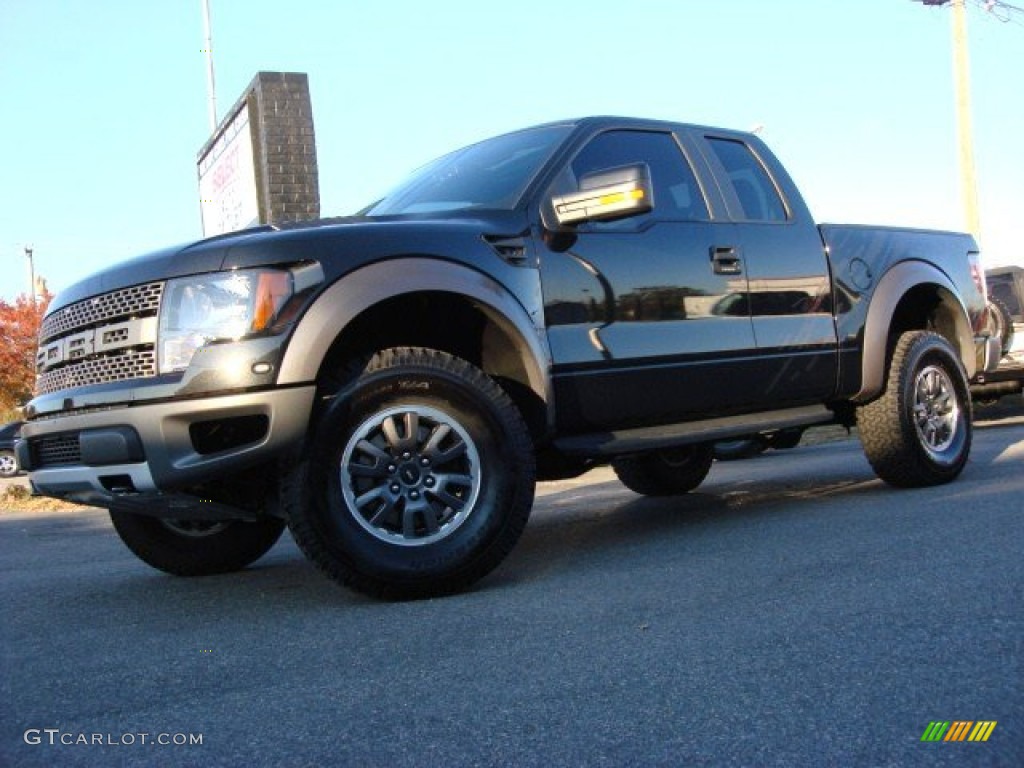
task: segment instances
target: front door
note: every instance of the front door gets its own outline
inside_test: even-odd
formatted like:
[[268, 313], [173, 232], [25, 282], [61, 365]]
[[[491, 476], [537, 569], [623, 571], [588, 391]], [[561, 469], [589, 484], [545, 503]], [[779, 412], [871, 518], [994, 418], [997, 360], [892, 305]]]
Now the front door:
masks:
[[612, 130], [594, 136], [573, 158], [550, 192], [555, 195], [574, 190], [578, 179], [588, 173], [636, 163], [648, 164], [654, 192], [653, 209], [648, 213], [618, 221], [582, 224], [574, 235], [554, 235], [541, 250], [542, 281], [560, 429], [564, 432], [600, 431], [705, 418], [742, 410], [756, 400], [757, 353], [750, 313], [749, 290], [738, 229], [730, 222], [712, 220], [706, 197], [676, 136], [668, 131]]

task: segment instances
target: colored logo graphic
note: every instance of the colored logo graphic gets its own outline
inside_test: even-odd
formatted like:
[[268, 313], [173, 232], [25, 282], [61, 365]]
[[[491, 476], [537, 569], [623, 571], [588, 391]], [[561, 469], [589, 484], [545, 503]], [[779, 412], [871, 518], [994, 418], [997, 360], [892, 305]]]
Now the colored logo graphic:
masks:
[[927, 742], [945, 741], [950, 742], [961, 742], [965, 741], [978, 742], [988, 741], [998, 721], [932, 721], [926, 729], [920, 740]]

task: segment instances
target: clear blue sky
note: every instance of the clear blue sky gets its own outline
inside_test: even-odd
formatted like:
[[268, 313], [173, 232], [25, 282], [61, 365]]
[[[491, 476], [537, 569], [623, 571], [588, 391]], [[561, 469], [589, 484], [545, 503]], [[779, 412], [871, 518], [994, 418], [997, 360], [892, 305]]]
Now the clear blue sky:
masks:
[[[218, 101], [222, 111], [233, 103], [258, 70], [305, 71], [310, 79], [320, 167], [322, 209], [325, 216], [353, 212], [421, 163], [464, 143], [534, 123], [595, 113], [646, 116], [748, 129], [756, 125], [791, 171], [819, 220], [963, 229], [955, 150], [950, 11], [906, 0], [656, 0], [635, 3], [565, 0], [498, 2], [389, 0], [337, 1], [211, 0]], [[151, 249], [200, 237], [195, 154], [208, 135], [201, 0], [0, 0], [0, 151], [0, 297], [10, 299], [28, 287], [25, 244], [34, 246], [37, 270], [57, 290], [109, 264]], [[982, 244], [988, 266], [1024, 262], [1024, 12], [1003, 23], [968, 0], [977, 170], [982, 211]]]

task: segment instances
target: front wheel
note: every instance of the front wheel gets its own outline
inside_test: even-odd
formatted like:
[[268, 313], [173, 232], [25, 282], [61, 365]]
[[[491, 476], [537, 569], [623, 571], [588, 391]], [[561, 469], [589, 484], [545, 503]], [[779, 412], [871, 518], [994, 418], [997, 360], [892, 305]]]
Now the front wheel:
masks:
[[912, 331], [900, 335], [893, 352], [884, 393], [876, 400], [857, 409], [857, 423], [865, 453], [876, 474], [891, 485], [906, 487], [932, 486], [952, 481], [959, 475], [966, 463], [972, 442], [971, 404], [966, 377], [954, 350], [944, 338], [932, 332]]
[[167, 520], [121, 511], [110, 511], [110, 517], [117, 534], [135, 555], [154, 568], [179, 576], [201, 576], [237, 571], [257, 560], [275, 544], [286, 526], [283, 520], [267, 516], [251, 522], [238, 520], [222, 521]]
[[350, 388], [338, 395], [319, 423], [309, 458], [289, 472], [281, 489], [293, 536], [305, 554], [334, 580], [379, 598], [404, 599], [446, 594], [463, 589], [494, 569], [512, 548], [525, 527], [533, 501], [535, 471], [532, 443], [520, 412], [496, 382], [470, 363], [437, 350], [397, 347], [375, 354]]
[[709, 472], [714, 459], [713, 447], [707, 443], [645, 453], [613, 460], [612, 467], [621, 482], [629, 489], [639, 494], [649, 496], [665, 496], [685, 494], [699, 486]]

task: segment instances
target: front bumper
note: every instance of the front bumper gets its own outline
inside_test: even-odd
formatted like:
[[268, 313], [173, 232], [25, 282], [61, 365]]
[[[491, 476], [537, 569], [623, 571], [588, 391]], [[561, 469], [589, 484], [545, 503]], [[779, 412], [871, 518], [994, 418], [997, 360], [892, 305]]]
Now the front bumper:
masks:
[[[41, 494], [113, 509], [120, 508], [163, 516], [184, 516], [183, 510], [192, 503], [187, 496], [176, 497], [176, 492], [191, 485], [209, 483], [295, 450], [304, 440], [316, 388], [307, 386], [150, 403], [39, 419], [25, 424], [16, 451], [20, 464], [29, 472], [32, 485]], [[225, 511], [214, 503], [202, 502], [211, 517], [225, 516]]]

